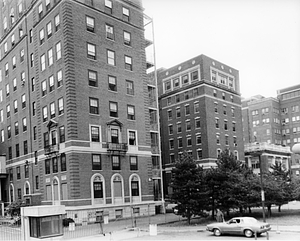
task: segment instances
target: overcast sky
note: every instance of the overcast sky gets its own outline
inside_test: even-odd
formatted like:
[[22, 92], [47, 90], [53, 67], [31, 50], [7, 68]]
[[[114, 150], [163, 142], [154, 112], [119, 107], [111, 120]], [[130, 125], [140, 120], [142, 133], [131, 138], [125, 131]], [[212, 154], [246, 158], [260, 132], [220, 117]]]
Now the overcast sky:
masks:
[[203, 54], [239, 70], [241, 91], [242, 97], [248, 97], [258, 94], [268, 97], [275, 97], [278, 89], [300, 84], [300, 0], [143, 0], [143, 4], [146, 14], [154, 19], [156, 58], [157, 68], [163, 67], [168, 68], [194, 57]]

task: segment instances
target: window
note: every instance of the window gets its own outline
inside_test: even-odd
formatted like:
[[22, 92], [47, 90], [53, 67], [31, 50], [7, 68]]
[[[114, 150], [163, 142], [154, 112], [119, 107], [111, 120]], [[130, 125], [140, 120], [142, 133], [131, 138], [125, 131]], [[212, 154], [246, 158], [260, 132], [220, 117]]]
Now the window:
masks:
[[18, 111], [18, 104], [16, 99], [14, 102], [14, 113], [17, 113]]
[[131, 33], [130, 33], [126, 31], [123, 32], [124, 43], [125, 45], [130, 46], [131, 46]]
[[58, 31], [60, 28], [60, 18], [59, 14], [57, 15], [56, 15], [54, 19], [55, 27], [55, 31]]
[[52, 120], [55, 116], [55, 102], [51, 102], [53, 103], [50, 103], [50, 117]]
[[[8, 139], [12, 138], [11, 137], [11, 126], [9, 126], [7, 127]], [[10, 157], [9, 159], [11, 159]]]
[[49, 92], [52, 92], [54, 89], [54, 77], [52, 74], [49, 78]]
[[138, 170], [138, 161], [137, 156], [132, 156], [128, 157], [130, 158], [130, 170]]
[[87, 31], [91, 32], [95, 32], [95, 19], [91, 17], [87, 16], [86, 17], [86, 27]]
[[25, 108], [26, 106], [26, 96], [24, 93], [21, 97], [22, 108]]
[[50, 174], [50, 159], [46, 159], [45, 162], [45, 174]]
[[21, 179], [21, 174], [20, 167], [19, 165], [16, 169], [17, 175], [17, 179]]
[[226, 115], [227, 115], [227, 106], [225, 105], [223, 105], [223, 114]]
[[8, 97], [10, 95], [10, 91], [9, 84], [6, 84], [6, 96]]
[[118, 106], [116, 102], [109, 102], [109, 105], [110, 117], [118, 117]]
[[126, 81], [126, 86], [127, 94], [130, 95], [134, 95], [134, 85], [133, 81], [127, 80]]
[[134, 131], [129, 131], [128, 136], [129, 134], [128, 139], [129, 146], [130, 145], [135, 145], [133, 146], [137, 145], [136, 136], [136, 132]]
[[129, 22], [129, 9], [125, 7], [123, 7], [123, 20]]
[[179, 79], [180, 78], [177, 78], [173, 79], [173, 86], [174, 88], [179, 87], [180, 84]]
[[32, 92], [35, 91], [35, 79], [36, 78], [32, 77], [31, 82], [31, 88]]
[[216, 118], [215, 121], [215, 127], [218, 128], [219, 128], [219, 119]]
[[173, 133], [173, 126], [171, 123], [168, 127], [169, 136], [170, 135], [174, 134]]
[[50, 22], [46, 25], [47, 33], [47, 38], [49, 39], [52, 35], [52, 23]]
[[60, 156], [61, 166], [61, 170], [62, 172], [67, 170], [66, 160], [66, 156], [63, 152]]
[[203, 156], [202, 149], [198, 149], [197, 152], [197, 158], [198, 160], [202, 159]]
[[25, 52], [24, 49], [21, 49], [20, 54], [20, 63], [24, 61]]
[[1, 141], [2, 144], [5, 140], [4, 135], [4, 130], [1, 130], [0, 140], [1, 138], [0, 142]]
[[40, 59], [41, 65], [41, 71], [44, 71], [46, 67], [45, 54], [41, 55]]
[[117, 81], [116, 77], [112, 76], [108, 76], [108, 89], [111, 91], [117, 91]]
[[224, 121], [224, 129], [227, 130], [228, 130], [228, 123], [225, 119]]
[[182, 76], [182, 84], [187, 84], [189, 81], [188, 74], [186, 74]]
[[182, 148], [183, 146], [182, 137], [179, 137], [178, 140], [178, 148]]
[[121, 169], [120, 162], [120, 156], [114, 155], [112, 155], [112, 170], [119, 170]]
[[20, 155], [20, 153], [19, 144], [16, 144], [16, 157], [19, 157]]
[[46, 105], [44, 108], [43, 106], [43, 112], [42, 110], [43, 118], [43, 122], [46, 122], [48, 118], [47, 107]]
[[105, 12], [111, 14], [112, 14], [112, 1], [110, 0], [105, 0]]
[[64, 102], [63, 98], [59, 98], [58, 101], [58, 114], [61, 115], [64, 113]]
[[7, 64], [6, 62], [5, 67], [5, 76], [8, 76], [9, 72], [8, 62]]
[[191, 124], [190, 120], [186, 120], [186, 130], [189, 131], [191, 130]]
[[29, 31], [29, 42], [32, 43], [33, 37], [33, 32], [31, 28]]
[[187, 105], [185, 107], [185, 115], [190, 115], [190, 107], [191, 106]]
[[62, 84], [62, 70], [59, 70], [57, 73], [57, 88], [61, 86]]
[[25, 83], [25, 74], [24, 70], [21, 74], [21, 84], [24, 85]]
[[44, 82], [43, 80], [41, 84], [42, 86], [42, 96], [45, 96], [47, 93], [47, 84], [45, 79]]
[[229, 145], [229, 136], [227, 135], [225, 135], [225, 145]]
[[42, 4], [43, 3], [39, 4], [38, 9], [38, 14], [40, 20], [43, 16], [43, 8]]
[[61, 42], [58, 42], [56, 45], [56, 60], [59, 60], [61, 57]]
[[106, 24], [105, 26], [106, 32], [106, 38], [112, 40], [114, 40], [114, 27], [110, 25]]
[[18, 135], [19, 133], [19, 126], [18, 122], [15, 122], [15, 135]]
[[191, 73], [191, 81], [195, 81], [198, 80], [199, 76], [198, 78], [198, 71], [195, 71]]
[[135, 110], [134, 106], [128, 105], [127, 108], [127, 118], [130, 120], [135, 120]]
[[186, 138], [188, 139], [186, 140], [187, 142], [187, 146], [191, 146], [192, 144], [192, 138], [190, 136]]
[[225, 93], [222, 93], [222, 99], [225, 100]]
[[89, 110], [90, 114], [99, 114], [99, 100], [95, 98], [89, 98]]
[[59, 143], [64, 143], [65, 141], [65, 127], [64, 126], [60, 126], [59, 129]]
[[100, 170], [102, 169], [101, 162], [101, 155], [99, 154], [92, 154], [92, 170]]
[[213, 90], [213, 96], [216, 97], [217, 97], [217, 91], [215, 90]]
[[87, 46], [87, 56], [89, 59], [96, 60], [96, 46], [93, 44], [88, 43]]
[[194, 105], [194, 113], [199, 113], [200, 111], [200, 107], [199, 102], [195, 102]]
[[6, 54], [8, 50], [8, 45], [6, 41], [4, 44], [4, 54]]
[[201, 123], [200, 118], [195, 118], [195, 128], [201, 128]]
[[110, 50], [107, 50], [107, 63], [110, 65], [115, 66], [115, 52]]
[[119, 143], [119, 130], [117, 129], [113, 129], [112, 127], [111, 132], [111, 142], [114, 143]]
[[96, 71], [88, 70], [88, 80], [89, 86], [97, 87], [98, 85], [97, 73]]
[[50, 67], [53, 63], [53, 52], [52, 48], [48, 50], [48, 64]]
[[197, 134], [196, 137], [196, 144], [201, 144], [202, 142], [201, 134]]
[[125, 57], [125, 69], [128, 70], [132, 71], [133, 70], [132, 65], [132, 57], [126, 56]]
[[13, 33], [11, 37], [11, 43], [13, 47], [15, 44], [15, 35]]
[[96, 126], [91, 126], [91, 141], [94, 142], [100, 142], [100, 128]]
[[181, 117], [181, 112], [180, 107], [176, 109], [176, 117], [179, 118]]
[[220, 134], [216, 134], [216, 143], [219, 144], [220, 144]]
[[22, 119], [23, 127], [23, 132], [26, 132], [27, 130], [27, 119], [25, 118]]
[[30, 55], [30, 67], [34, 67], [34, 55], [32, 52]]
[[16, 67], [16, 56], [13, 56], [12, 59], [12, 68], [15, 69]]
[[42, 45], [45, 41], [45, 36], [44, 29], [41, 29], [39, 33], [40, 45]]
[[232, 124], [232, 129], [235, 133], [236, 129], [236, 123], [234, 121]]
[[39, 176], [35, 176], [35, 188], [38, 189], [39, 189]]
[[172, 120], [172, 110], [168, 110], [167, 114], [168, 116], [168, 120]]
[[58, 162], [57, 157], [53, 157], [55, 158], [52, 158], [52, 167], [53, 173], [57, 173], [58, 171]]
[[11, 117], [10, 116], [10, 105], [7, 105], [6, 110], [7, 114], [7, 118]]

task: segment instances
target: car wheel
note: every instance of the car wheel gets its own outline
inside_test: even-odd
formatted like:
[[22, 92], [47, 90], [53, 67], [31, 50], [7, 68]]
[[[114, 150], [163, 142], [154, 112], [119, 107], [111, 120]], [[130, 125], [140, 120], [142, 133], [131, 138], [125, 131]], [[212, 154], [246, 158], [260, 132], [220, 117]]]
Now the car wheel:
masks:
[[221, 231], [217, 228], [216, 227], [213, 231], [214, 235], [216, 236], [220, 236], [221, 235]]
[[244, 235], [249, 238], [253, 236], [253, 232], [251, 230], [247, 229], [244, 231]]

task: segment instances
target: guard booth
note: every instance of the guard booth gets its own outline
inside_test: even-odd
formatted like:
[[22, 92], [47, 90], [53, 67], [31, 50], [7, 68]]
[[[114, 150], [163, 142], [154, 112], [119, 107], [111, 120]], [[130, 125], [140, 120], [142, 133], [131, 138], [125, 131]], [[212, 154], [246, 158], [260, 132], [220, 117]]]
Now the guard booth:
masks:
[[65, 205], [52, 205], [54, 206], [47, 205], [39, 206], [21, 207], [21, 221], [22, 237], [24, 241], [31, 240], [41, 240], [39, 239], [48, 240], [61, 240], [63, 236], [63, 226], [62, 224], [63, 216], [65, 213]]

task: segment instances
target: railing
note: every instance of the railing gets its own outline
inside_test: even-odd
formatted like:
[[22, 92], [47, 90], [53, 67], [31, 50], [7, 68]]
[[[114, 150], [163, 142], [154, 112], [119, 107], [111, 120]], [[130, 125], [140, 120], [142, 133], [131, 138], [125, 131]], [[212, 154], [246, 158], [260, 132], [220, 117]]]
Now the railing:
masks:
[[251, 143], [249, 144], [245, 144], [245, 152], [265, 151], [274, 151], [287, 153], [291, 153], [291, 152], [289, 147], [285, 147], [277, 145], [265, 143]]
[[54, 144], [56, 145], [49, 145], [44, 147], [45, 156], [46, 155], [48, 155], [53, 154], [59, 152], [59, 144]]
[[106, 143], [102, 145], [104, 146], [102, 147], [107, 148], [108, 151], [116, 151], [127, 152], [128, 148], [128, 147], [127, 143]]

